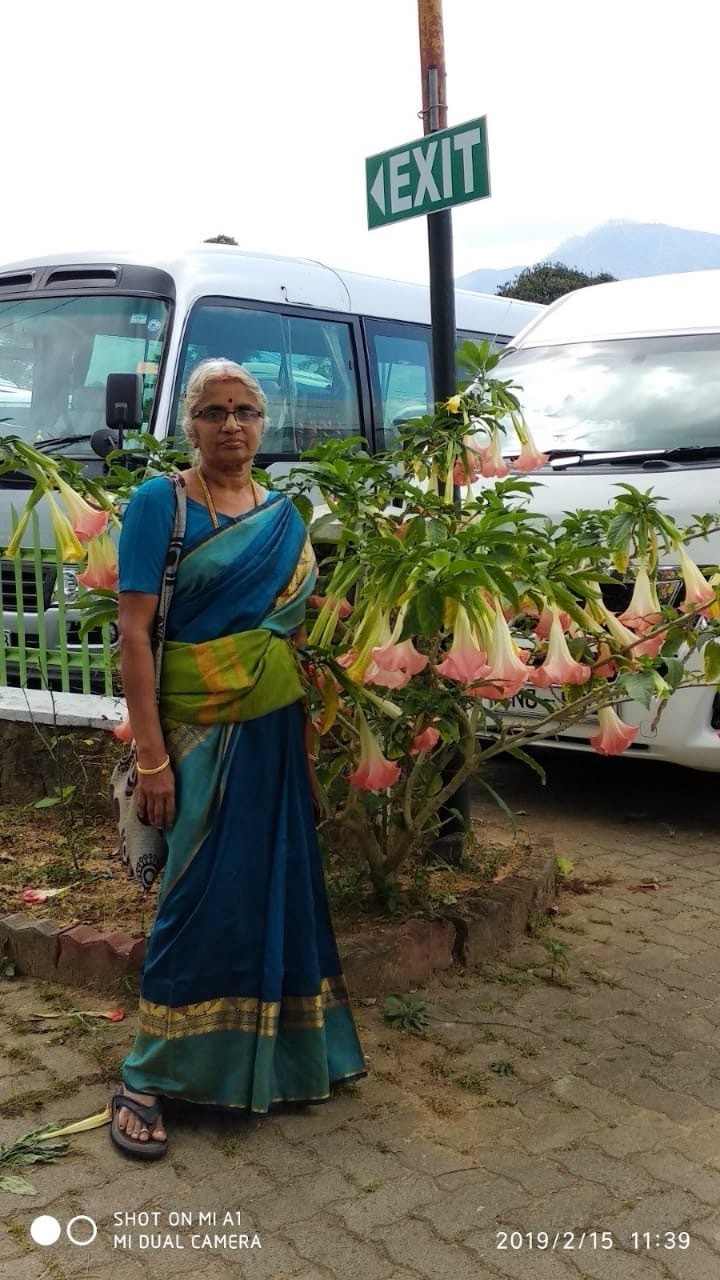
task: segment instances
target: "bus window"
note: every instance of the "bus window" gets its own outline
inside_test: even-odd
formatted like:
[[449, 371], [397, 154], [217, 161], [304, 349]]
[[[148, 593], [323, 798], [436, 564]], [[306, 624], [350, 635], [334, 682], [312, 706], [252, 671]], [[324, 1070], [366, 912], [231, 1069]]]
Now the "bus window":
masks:
[[[392, 321], [368, 320], [365, 324], [377, 435], [377, 448], [391, 447], [397, 435], [398, 426], [403, 422], [430, 412], [433, 398], [432, 383], [432, 341], [430, 327]], [[507, 340], [461, 329], [457, 336], [457, 346], [467, 339], [477, 343], [488, 340], [493, 347], [500, 347]], [[468, 382], [468, 371], [458, 364], [456, 374], [457, 382]]]
[[431, 341], [429, 328], [400, 322], [369, 320], [365, 324], [370, 364], [371, 382], [378, 436], [377, 443], [379, 448], [390, 447], [397, 433], [397, 427], [402, 421], [426, 414], [429, 410], [432, 398]]
[[[263, 311], [215, 301], [197, 303], [190, 318], [186, 340], [181, 385], [183, 392], [195, 364], [209, 357], [226, 357], [244, 366], [258, 381], [268, 400], [268, 417], [260, 455], [275, 454], [295, 456], [303, 450], [329, 439], [358, 435], [362, 430], [354, 352], [349, 324], [340, 321], [283, 314], [278, 311]], [[182, 404], [178, 405], [176, 430], [182, 419]]]

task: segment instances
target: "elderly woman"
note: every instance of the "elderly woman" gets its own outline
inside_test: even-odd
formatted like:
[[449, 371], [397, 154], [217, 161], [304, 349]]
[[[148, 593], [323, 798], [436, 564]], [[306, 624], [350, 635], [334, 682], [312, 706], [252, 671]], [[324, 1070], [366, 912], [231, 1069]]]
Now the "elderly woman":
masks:
[[318, 572], [303, 522], [287, 496], [265, 490], [252, 479], [251, 468], [262, 437], [266, 405], [262, 390], [242, 366], [212, 358], [193, 370], [185, 395], [185, 431], [200, 461], [183, 475], [187, 500], [187, 524], [166, 632], [159, 708], [156, 701], [151, 637], [174, 517], [174, 488], [165, 476], [142, 483], [128, 504], [119, 544], [122, 676], [138, 758], [137, 813], [166, 834], [168, 851], [142, 977], [138, 1031], [112, 1102], [111, 1140], [125, 1152], [145, 1158], [162, 1157], [168, 1146], [158, 1103], [160, 1096], [263, 1114], [286, 1102], [316, 1103], [329, 1098], [331, 1084], [366, 1075], [333, 933], [314, 822], [311, 771], [306, 752], [303, 694], [293, 643], [302, 637], [305, 606]]

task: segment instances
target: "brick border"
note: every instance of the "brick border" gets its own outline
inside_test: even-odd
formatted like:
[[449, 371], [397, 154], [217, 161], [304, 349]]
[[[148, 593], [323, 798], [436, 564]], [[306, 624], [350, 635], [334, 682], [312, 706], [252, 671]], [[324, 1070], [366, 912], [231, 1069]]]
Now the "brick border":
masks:
[[[556, 894], [555, 854], [552, 840], [543, 838], [529, 846], [527, 865], [481, 894], [465, 900], [459, 913], [432, 919], [416, 918], [397, 924], [382, 925], [360, 938], [338, 936], [338, 946], [348, 987], [354, 997], [376, 997], [422, 985], [434, 974], [455, 966], [473, 967], [511, 945], [519, 933], [524, 932], [532, 913], [546, 911]], [[125, 975], [140, 976], [145, 954], [145, 938], [133, 938], [122, 932], [102, 932], [83, 924], [63, 928], [49, 920], [31, 919], [22, 912], [0, 917], [0, 942], [21, 974], [74, 987], [106, 990]]]

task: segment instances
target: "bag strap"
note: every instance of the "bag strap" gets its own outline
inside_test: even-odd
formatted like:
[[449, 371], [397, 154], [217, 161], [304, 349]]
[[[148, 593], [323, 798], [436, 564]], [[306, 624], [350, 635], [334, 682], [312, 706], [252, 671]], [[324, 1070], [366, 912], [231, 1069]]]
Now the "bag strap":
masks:
[[184, 477], [179, 472], [168, 474], [167, 478], [173, 486], [175, 499], [175, 515], [167, 552], [154, 626], [153, 637], [156, 695], [159, 700], [163, 650], [168, 615], [173, 596], [186, 528], [186, 493]]

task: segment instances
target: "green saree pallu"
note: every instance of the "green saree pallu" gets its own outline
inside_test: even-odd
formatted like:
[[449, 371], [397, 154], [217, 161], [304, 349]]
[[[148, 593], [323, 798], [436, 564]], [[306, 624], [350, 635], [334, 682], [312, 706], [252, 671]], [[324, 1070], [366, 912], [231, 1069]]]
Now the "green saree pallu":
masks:
[[[161, 720], [176, 779], [177, 817], [167, 835], [168, 853], [141, 982], [138, 1033], [121, 1075], [131, 1090], [265, 1114], [285, 1102], [320, 1102], [329, 1098], [332, 1083], [366, 1076], [330, 917], [313, 812], [304, 742], [304, 693], [297, 658], [289, 639], [302, 623], [318, 569], [300, 515], [285, 496], [272, 493], [260, 507], [212, 529], [204, 508], [188, 500], [188, 525], [167, 627], [160, 696]], [[131, 589], [133, 537], [147, 538], [152, 503], [145, 498], [142, 522], [126, 517], [120, 548], [121, 589]]]

